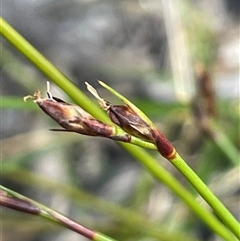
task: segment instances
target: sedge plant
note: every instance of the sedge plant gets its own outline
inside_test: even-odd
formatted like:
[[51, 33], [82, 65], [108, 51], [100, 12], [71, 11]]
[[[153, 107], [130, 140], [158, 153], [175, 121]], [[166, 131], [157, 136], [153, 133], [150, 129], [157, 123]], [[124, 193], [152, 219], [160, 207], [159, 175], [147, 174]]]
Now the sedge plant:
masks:
[[[76, 132], [86, 135], [106, 137], [117, 141], [121, 141], [121, 145], [133, 156], [158, 180], [162, 182], [166, 185], [187, 204], [192, 211], [208, 225], [211, 229], [225, 240], [231, 241], [236, 239], [240, 240], [240, 224], [216, 196], [212, 192], [189, 166], [163, 134], [144, 113], [123, 96], [109, 86], [102, 82], [99, 82], [101, 85], [123, 101], [124, 105], [115, 106], [98, 96], [94, 88], [87, 84], [88, 88], [98, 100], [102, 108], [107, 111], [108, 116], [101, 111], [94, 103], [51, 63], [28, 42], [11, 26], [2, 18], [0, 19], [1, 29], [1, 34], [41, 71], [67, 93], [75, 102], [78, 106], [67, 103], [53, 96], [48, 87], [47, 98], [42, 98], [41, 93], [37, 92], [32, 96], [26, 96], [34, 99], [41, 109], [61, 125], [65, 131]], [[167, 171], [150, 155], [138, 146], [155, 149], [164, 157], [172, 163], [198, 192], [222, 221], [220, 221], [209, 211], [198, 203], [194, 196], [175, 178]]]

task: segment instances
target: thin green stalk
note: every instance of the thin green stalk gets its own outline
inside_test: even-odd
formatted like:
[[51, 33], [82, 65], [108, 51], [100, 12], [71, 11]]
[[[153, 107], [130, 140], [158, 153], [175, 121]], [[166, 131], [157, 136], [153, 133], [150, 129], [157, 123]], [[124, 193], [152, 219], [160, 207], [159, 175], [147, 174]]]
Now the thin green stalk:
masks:
[[212, 138], [215, 143], [219, 148], [229, 159], [232, 163], [233, 164], [237, 166], [240, 166], [240, 154], [239, 152], [226, 135], [217, 127], [216, 123], [210, 123], [210, 127], [213, 132]]
[[[213, 229], [214, 228], [217, 233], [221, 236], [223, 237], [223, 232], [222, 234], [218, 233], [224, 231], [219, 229], [218, 228], [220, 228], [219, 224], [220, 224], [216, 217], [212, 215], [210, 215], [209, 211], [204, 208], [198, 204], [196, 205], [196, 201], [194, 197], [169, 173], [161, 166], [156, 164], [156, 160], [147, 154], [143, 149], [139, 148], [136, 146], [131, 146], [131, 149], [128, 144], [127, 146], [124, 142], [123, 144], [128, 151], [129, 152], [141, 162], [156, 178], [164, 183], [176, 194], [187, 203], [190, 208], [203, 220]], [[227, 240], [235, 240], [233, 236], [231, 235], [227, 237], [225, 236], [226, 232], [224, 235], [224, 239]], [[226, 230], [226, 226], [223, 226], [225, 231]], [[217, 230], [217, 232], [215, 228], [218, 226]]]
[[0, 205], [6, 206], [10, 208], [25, 212], [30, 214], [39, 216], [46, 219], [54, 222], [62, 226], [66, 227], [75, 232], [82, 235], [90, 240], [97, 241], [118, 241], [114, 239], [85, 227], [78, 223], [59, 213], [54, 210], [39, 203], [16, 192], [5, 187], [0, 184], [0, 190], [2, 191], [0, 194], [1, 199], [0, 200]]
[[108, 215], [115, 216], [114, 218], [117, 222], [124, 223], [125, 227], [136, 229], [138, 227], [140, 231], [139, 233], [145, 236], [150, 237], [157, 240], [166, 241], [170, 241], [178, 239], [178, 241], [188, 240], [189, 241], [198, 241], [196, 239], [188, 234], [187, 235], [177, 231], [167, 231], [157, 222], [150, 221], [147, 216], [123, 207], [89, 193], [85, 190], [82, 190], [78, 187], [57, 182], [32, 172], [24, 169], [18, 168], [17, 170], [13, 170], [8, 168], [3, 168], [3, 177], [7, 179], [18, 183], [23, 184], [34, 187], [38, 186], [38, 189], [44, 190], [45, 192], [58, 193], [66, 196], [81, 206], [85, 207], [94, 211]]
[[212, 192], [198, 176], [188, 165], [182, 158], [178, 153], [177, 153], [175, 158], [169, 161], [184, 175], [184, 176], [192, 185], [205, 200], [212, 208], [223, 222], [230, 228], [238, 239], [240, 239], [240, 224], [224, 205], [222, 203]]
[[[0, 19], [1, 23], [1, 32], [4, 37], [10, 42], [21, 52], [33, 63], [44, 73], [54, 82], [60, 87], [80, 106], [87, 110], [91, 114], [95, 117], [109, 123], [109, 120], [105, 114], [89, 99], [68, 79], [52, 64], [32, 46], [3, 19]], [[164, 183], [176, 194], [207, 224], [218, 234], [225, 240], [229, 241], [233, 241], [234, 239], [230, 231], [210, 212], [200, 205], [190, 193], [175, 178], [168, 172], [152, 157], [146, 152], [142, 149], [136, 146], [131, 145], [124, 143], [121, 144], [125, 147], [125, 149], [140, 161], [148, 170], [151, 174]]]
[[93, 240], [96, 241], [114, 241], [114, 239], [108, 237], [100, 233], [95, 233], [95, 236]]
[[[212, 192], [204, 183], [199, 177], [187, 164], [180, 156], [177, 152], [175, 155], [174, 153], [174, 158], [168, 158], [168, 159], [183, 175], [192, 185], [198, 192], [203, 198], [213, 209], [218, 215], [232, 231], [235, 235], [237, 237], [240, 239], [240, 225], [238, 221], [236, 219], [222, 203]], [[150, 119], [140, 110], [135, 106], [127, 99], [122, 95], [112, 88], [106, 84], [100, 81], [99, 83], [113, 94], [119, 98], [126, 104], [127, 104], [133, 108], [134, 108], [137, 113], [143, 118], [148, 124], [153, 126], [153, 128], [155, 128]]]
[[[112, 124], [107, 116], [104, 112], [100, 110], [99, 106], [94, 103], [79, 89], [75, 86], [73, 82], [69, 79], [61, 72], [49, 61], [40, 53], [22, 36], [10, 25], [2, 18], [0, 18], [0, 33], [11, 43], [27, 58], [40, 70], [61, 88], [64, 89], [67, 94], [80, 106], [94, 116], [98, 116], [98, 119], [108, 123]], [[152, 143], [141, 140], [137, 138], [133, 137], [131, 140], [132, 143], [143, 147], [156, 150], [156, 147]], [[117, 132], [119, 133], [123, 133], [123, 130], [116, 126]]]

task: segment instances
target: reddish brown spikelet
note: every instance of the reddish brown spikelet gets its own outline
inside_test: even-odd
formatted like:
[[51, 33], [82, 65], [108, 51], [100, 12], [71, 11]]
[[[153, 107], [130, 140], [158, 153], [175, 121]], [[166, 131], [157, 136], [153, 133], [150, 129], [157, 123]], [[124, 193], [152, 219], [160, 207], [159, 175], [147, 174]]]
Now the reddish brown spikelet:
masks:
[[75, 132], [86, 135], [95, 136], [101, 136], [108, 137], [113, 135], [116, 129], [112, 126], [104, 123], [94, 118], [80, 107], [73, 104], [70, 104], [63, 101], [54, 97], [52, 99], [45, 99], [36, 102], [42, 110], [53, 119], [66, 130], [71, 132]]
[[116, 135], [116, 128], [114, 125], [108, 124], [96, 119], [87, 112], [80, 107], [74, 104], [68, 103], [56, 97], [53, 97], [49, 91], [50, 86], [48, 82], [48, 98], [42, 98], [40, 91], [36, 91], [33, 96], [28, 96], [24, 97], [24, 102], [29, 98], [33, 98], [34, 100], [44, 112], [57, 122], [61, 126], [65, 129], [50, 129], [56, 131], [61, 131], [74, 132], [85, 135], [94, 136], [99, 136], [125, 142], [130, 142], [131, 136], [127, 134]]
[[174, 159], [176, 155], [176, 151], [172, 144], [170, 142], [158, 129], [154, 127], [154, 128], [150, 127], [139, 115], [127, 105], [109, 105], [108, 112], [108, 114], [112, 121], [116, 124], [120, 126], [123, 130], [132, 135], [151, 142], [154, 142], [160, 154], [164, 157], [168, 159]]
[[97, 136], [101, 136], [110, 138], [110, 137], [115, 135], [115, 127], [111, 125], [102, 122], [102, 121], [98, 120], [93, 117], [88, 113], [78, 106], [74, 104], [68, 103], [58, 98], [52, 96], [50, 92], [48, 93], [49, 98], [42, 98], [40, 92], [41, 91], [36, 91], [34, 96], [28, 96], [23, 99], [25, 100], [28, 98], [34, 98], [34, 100], [44, 112], [57, 122], [61, 126], [64, 128], [63, 130], [59, 129], [52, 129], [55, 131], [66, 131], [79, 133], [84, 135]]
[[107, 111], [109, 116], [113, 123], [114, 123], [121, 127], [123, 130], [132, 135], [148, 141], [153, 141], [152, 135], [152, 131], [148, 124], [144, 121], [142, 119], [138, 114], [127, 105], [109, 105], [108, 111]]
[[155, 139], [155, 143], [160, 154], [164, 157], [169, 160], [174, 159], [176, 156], [176, 150], [170, 142], [165, 136], [165, 135], [158, 130], [154, 130], [156, 131], [153, 131], [153, 135]]

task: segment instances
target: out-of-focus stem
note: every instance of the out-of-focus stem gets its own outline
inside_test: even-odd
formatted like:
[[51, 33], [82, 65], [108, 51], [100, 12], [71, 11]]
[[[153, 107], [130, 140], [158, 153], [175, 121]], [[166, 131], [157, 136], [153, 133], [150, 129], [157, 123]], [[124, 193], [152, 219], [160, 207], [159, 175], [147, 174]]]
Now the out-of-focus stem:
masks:
[[211, 122], [209, 128], [211, 128], [212, 132], [213, 132], [212, 139], [214, 142], [219, 148], [229, 159], [232, 163], [233, 164], [237, 166], [240, 166], [240, 154], [236, 147], [233, 144], [225, 134], [220, 130], [216, 124]]
[[98, 241], [117, 241], [113, 239], [102, 234], [92, 230], [63, 215], [33, 200], [11, 190], [7, 188], [0, 185], [0, 205], [16, 210], [28, 213], [33, 215], [37, 215], [52, 221], [66, 227], [71, 230], [91, 240]]

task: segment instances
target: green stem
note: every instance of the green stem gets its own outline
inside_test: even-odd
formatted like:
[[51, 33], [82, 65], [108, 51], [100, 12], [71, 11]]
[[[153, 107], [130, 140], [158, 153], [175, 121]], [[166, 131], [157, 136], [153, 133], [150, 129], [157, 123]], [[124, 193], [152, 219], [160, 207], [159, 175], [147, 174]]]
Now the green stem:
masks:
[[1, 190], [11, 197], [18, 199], [30, 204], [32, 206], [36, 206], [39, 210], [38, 214], [35, 212], [31, 214], [36, 215], [54, 222], [60, 225], [64, 226], [89, 239], [89, 240], [100, 241], [116, 241], [116, 240], [83, 226], [76, 222], [50, 208], [43, 205], [14, 191], [0, 185], [0, 190]]
[[95, 241], [115, 241], [113, 239], [108, 237], [103, 234], [99, 233], [96, 233], [93, 239]]
[[[148, 155], [144, 150], [137, 147], [138, 146], [133, 146], [129, 147], [129, 145], [123, 144], [127, 150], [141, 162], [156, 178], [164, 183], [176, 194], [187, 203], [190, 208], [203, 220], [208, 224], [208, 226], [215, 230], [215, 232], [222, 236], [226, 240], [235, 240], [231, 233], [230, 236], [228, 229], [224, 226], [207, 210], [198, 204], [197, 204], [195, 199], [190, 192], [189, 192], [179, 183], [177, 179], [176, 179], [161, 166], [157, 164], [155, 159]], [[234, 231], [237, 226], [234, 225]]]
[[[109, 123], [108, 117], [88, 98], [68, 79], [51, 63], [32, 46], [3, 19], [0, 19], [1, 27], [0, 31], [5, 38], [10, 42], [33, 63], [47, 76], [60, 87], [80, 106], [86, 110], [95, 117]], [[124, 143], [121, 143], [124, 148], [141, 162], [151, 174], [164, 183], [188, 205], [196, 214], [218, 234], [225, 240], [230, 241], [234, 240], [231, 232], [209, 211], [202, 207], [188, 191], [168, 172], [152, 157], [142, 149], [135, 146]]]
[[174, 240], [183, 241], [187, 240], [190, 241], [197, 241], [196, 238], [192, 237], [189, 235], [183, 234], [177, 231], [167, 231], [160, 225], [158, 221], [154, 222], [150, 220], [147, 216], [138, 212], [130, 210], [129, 208], [125, 208], [106, 200], [105, 200], [87, 192], [87, 191], [75, 186], [56, 182], [38, 174], [19, 168], [15, 169], [3, 168], [3, 176], [6, 180], [10, 180], [22, 184], [29, 185], [33, 187], [38, 186], [38, 190], [42, 189], [46, 192], [49, 191], [53, 194], [58, 193], [62, 195], [66, 195], [68, 199], [72, 199], [77, 204], [91, 210], [108, 215], [114, 216], [115, 222], [119, 222], [124, 224], [124, 227], [128, 227], [130, 229], [135, 229], [138, 227], [140, 231], [139, 233], [144, 236], [150, 237], [155, 240], [170, 241]]
[[213, 134], [212, 138], [214, 142], [219, 148], [229, 159], [234, 165], [239, 166], [240, 164], [240, 154], [239, 152], [226, 135], [218, 128], [216, 123], [210, 123], [210, 127], [213, 132]]
[[[99, 107], [99, 106], [92, 102], [81, 90], [75, 86], [73, 82], [69, 79], [60, 71], [49, 61], [40, 53], [10, 25], [2, 18], [0, 16], [0, 33], [11, 43], [27, 58], [40, 70], [61, 88], [64, 89], [67, 94], [80, 106], [92, 115], [105, 122], [112, 124], [112, 123], [107, 116]], [[134, 137], [131, 139], [131, 143], [140, 146], [151, 149], [156, 149], [155, 144], [141, 140]], [[123, 130], [116, 126], [118, 133], [123, 133]]]
[[[220, 201], [203, 182], [197, 175], [177, 153], [174, 158], [169, 160], [183, 175], [192, 185], [205, 200], [213, 209], [218, 215], [240, 240], [240, 226], [238, 222], [232, 214], [228, 210]], [[119, 98], [125, 103], [136, 109], [136, 112], [150, 125], [154, 126], [145, 114], [131, 103], [128, 99], [106, 84], [100, 81], [99, 83], [113, 94]], [[225, 143], [229, 144], [228, 139], [222, 137], [225, 136], [218, 134], [217, 136], [217, 131], [215, 131], [214, 139], [216, 143], [224, 145]], [[236, 159], [236, 161], [239, 159], [235, 149], [234, 149], [232, 153], [231, 157]], [[229, 150], [232, 151], [232, 149]]]
[[[183, 175], [192, 185], [205, 200], [232, 231], [240, 240], [240, 226], [238, 222], [235, 218], [221, 202], [204, 183], [197, 175], [177, 153], [174, 158], [169, 160]], [[130, 101], [115, 90], [106, 84], [100, 81], [99, 83], [113, 94], [119, 98], [125, 103], [136, 109], [137, 112], [150, 126], [152, 121], [147, 118], [144, 113], [132, 104]], [[223, 144], [226, 144], [226, 140], [223, 136], [219, 137], [216, 131], [215, 138], [216, 143], [222, 143], [223, 139], [225, 141]], [[237, 155], [234, 149], [232, 157], [236, 159]]]
[[240, 224], [224, 205], [222, 203], [212, 192], [204, 183], [198, 176], [187, 164], [177, 152], [176, 157], [176, 158], [175, 158], [169, 161], [184, 175], [184, 176], [192, 185], [205, 200], [213, 209], [219, 217], [232, 231], [239, 240], [240, 238]]

